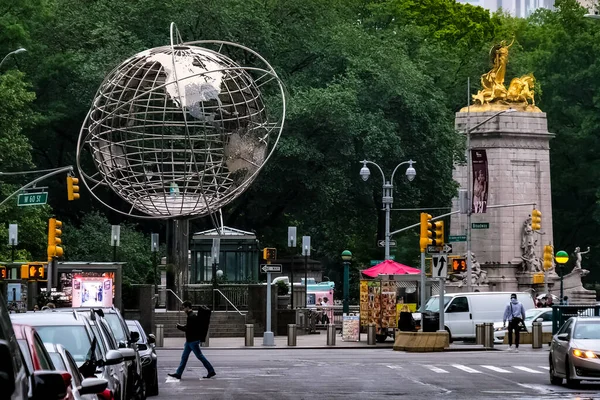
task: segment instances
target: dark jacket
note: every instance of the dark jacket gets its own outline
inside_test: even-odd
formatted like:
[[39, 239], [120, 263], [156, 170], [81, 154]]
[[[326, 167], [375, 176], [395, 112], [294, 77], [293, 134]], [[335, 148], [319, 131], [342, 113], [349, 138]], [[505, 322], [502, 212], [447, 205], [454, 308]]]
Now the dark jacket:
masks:
[[186, 342], [205, 341], [209, 326], [210, 322], [210, 317], [211, 313], [210, 309], [206, 308], [200, 308], [198, 312], [199, 313], [191, 312], [187, 315], [187, 321], [186, 325], [177, 325], [177, 329], [184, 331], [186, 334]]

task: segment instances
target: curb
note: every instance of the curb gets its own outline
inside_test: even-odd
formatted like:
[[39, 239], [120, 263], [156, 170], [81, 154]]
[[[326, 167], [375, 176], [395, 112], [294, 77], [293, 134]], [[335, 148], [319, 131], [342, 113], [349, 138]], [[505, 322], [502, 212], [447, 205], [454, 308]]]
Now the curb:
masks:
[[[202, 350], [240, 350], [287, 350], [301, 349], [305, 350], [314, 349], [326, 350], [343, 349], [393, 349], [393, 345], [391, 344], [388, 346], [354, 346], [356, 347], [349, 346], [286, 346], [255, 346], [225, 347], [202, 347]], [[176, 350], [180, 351], [183, 350], [183, 347], [156, 347], [157, 350]]]

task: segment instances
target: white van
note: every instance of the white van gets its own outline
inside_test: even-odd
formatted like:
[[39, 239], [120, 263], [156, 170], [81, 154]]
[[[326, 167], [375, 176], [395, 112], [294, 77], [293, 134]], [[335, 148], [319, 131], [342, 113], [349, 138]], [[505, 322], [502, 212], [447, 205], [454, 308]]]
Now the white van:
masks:
[[[444, 305], [445, 309], [444, 318], [445, 329], [450, 333], [450, 340], [465, 339], [474, 339], [476, 325], [481, 323], [502, 321], [505, 309], [510, 301], [510, 295], [515, 292], [469, 292], [465, 293], [449, 293], [444, 295]], [[533, 300], [529, 293], [517, 293], [517, 300], [523, 304], [525, 310], [535, 308]], [[427, 302], [425, 306], [425, 312], [439, 312], [439, 298], [437, 295], [431, 297]], [[418, 326], [420, 324], [421, 314], [413, 314]]]

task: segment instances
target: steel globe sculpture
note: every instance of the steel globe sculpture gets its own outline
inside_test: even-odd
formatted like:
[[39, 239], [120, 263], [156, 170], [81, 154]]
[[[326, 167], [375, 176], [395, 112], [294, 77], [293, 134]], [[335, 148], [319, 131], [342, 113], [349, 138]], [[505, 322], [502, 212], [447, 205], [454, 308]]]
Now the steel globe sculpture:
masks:
[[[182, 42], [173, 23], [171, 29], [171, 45], [143, 51], [126, 60], [109, 74], [101, 84], [79, 135], [77, 157], [77, 165], [83, 182], [97, 200], [117, 212], [143, 218], [163, 218], [201, 216], [211, 214], [235, 199], [250, 185], [273, 152], [280, 137], [285, 116], [284, 88], [274, 69], [258, 53], [238, 44], [216, 41]], [[99, 189], [107, 186], [131, 206], [128, 211], [119, 210], [101, 199]], [[241, 66], [226, 54], [235, 54], [237, 60], [255, 60], [252, 66]], [[180, 39], [175, 44], [174, 36]]]

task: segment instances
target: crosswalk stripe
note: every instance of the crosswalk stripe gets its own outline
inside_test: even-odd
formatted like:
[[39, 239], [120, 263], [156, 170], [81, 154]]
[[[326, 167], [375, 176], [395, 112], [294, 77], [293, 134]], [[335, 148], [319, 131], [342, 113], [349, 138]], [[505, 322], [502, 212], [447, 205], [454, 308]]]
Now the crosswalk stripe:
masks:
[[402, 369], [402, 367], [398, 365], [387, 365], [388, 368], [393, 369]]
[[542, 372], [526, 367], [522, 366], [514, 366], [514, 368], [521, 370], [525, 372], [533, 373], [537, 374], [541, 374]]
[[498, 367], [487, 365], [480, 365], [483, 367], [491, 370], [496, 372], [505, 373], [512, 373], [512, 372]]
[[460, 369], [466, 372], [473, 373], [482, 373], [482, 372], [466, 366], [458, 364], [453, 364], [452, 366], [458, 369]]
[[550, 370], [550, 367], [548, 366], [540, 366], [538, 367], [546, 370]]
[[449, 373], [449, 372], [441, 368], [436, 367], [431, 365], [425, 365], [425, 367], [436, 373]]

